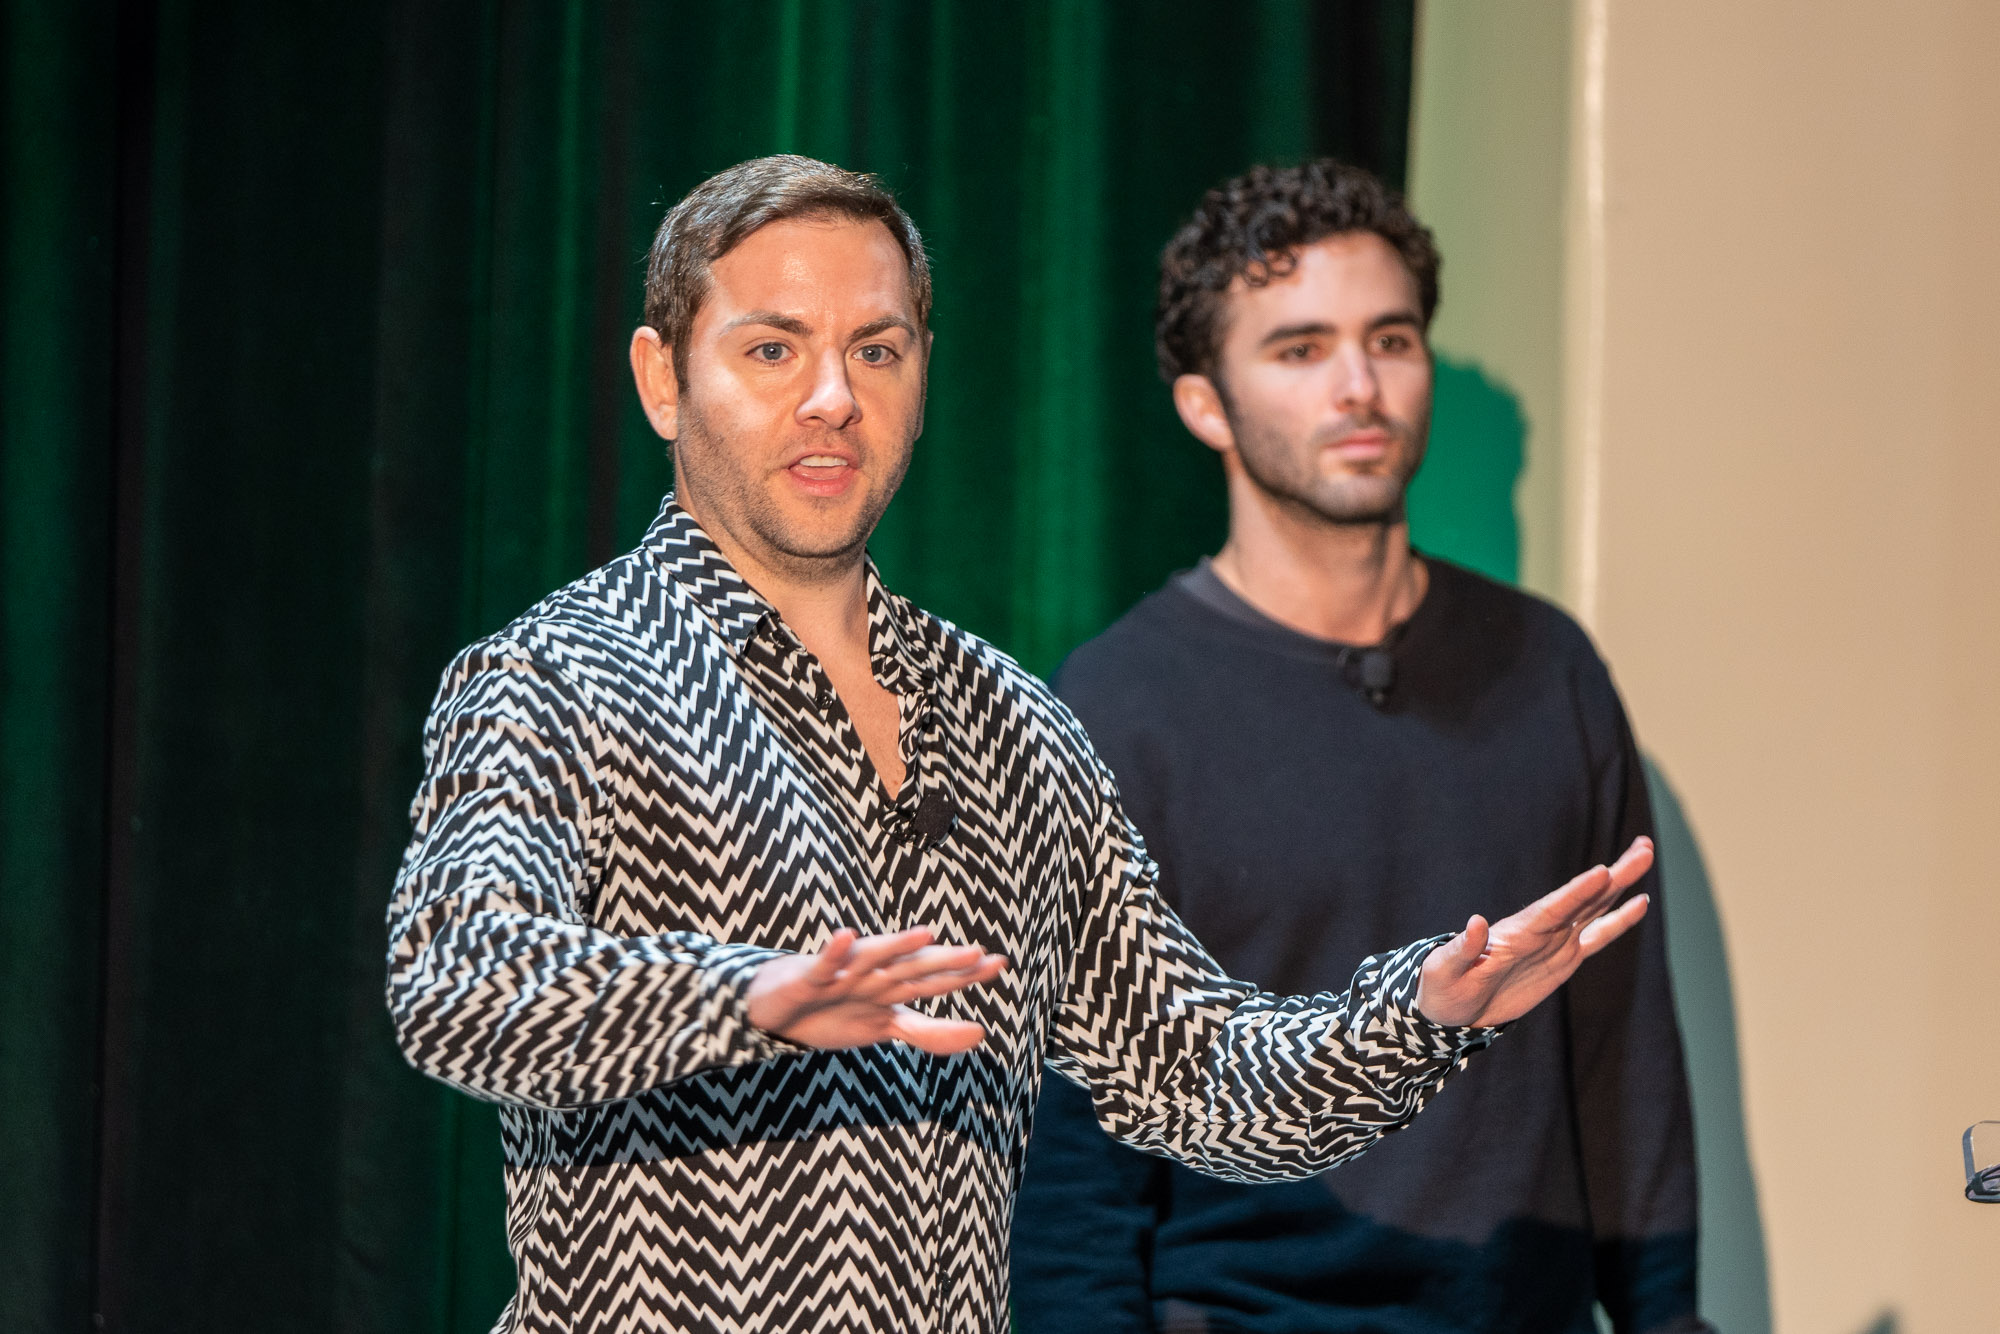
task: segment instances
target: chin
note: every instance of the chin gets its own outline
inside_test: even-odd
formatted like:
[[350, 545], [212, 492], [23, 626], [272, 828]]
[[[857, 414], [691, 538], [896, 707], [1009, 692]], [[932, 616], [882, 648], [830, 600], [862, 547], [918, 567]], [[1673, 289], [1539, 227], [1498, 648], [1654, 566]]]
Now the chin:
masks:
[[799, 501], [779, 507], [779, 521], [774, 531], [764, 534], [771, 545], [798, 559], [822, 559], [846, 554], [864, 546], [874, 524], [864, 498], [848, 497]]
[[789, 535], [785, 546], [786, 554], [800, 560], [826, 560], [851, 555], [864, 549], [869, 533], [850, 529], [839, 533], [815, 532], [805, 533], [795, 532]]
[[1322, 490], [1310, 498], [1307, 504], [1328, 521], [1346, 524], [1366, 524], [1392, 522], [1403, 516], [1406, 490], [1403, 486], [1386, 481], [1378, 485], [1357, 486], [1352, 484]]

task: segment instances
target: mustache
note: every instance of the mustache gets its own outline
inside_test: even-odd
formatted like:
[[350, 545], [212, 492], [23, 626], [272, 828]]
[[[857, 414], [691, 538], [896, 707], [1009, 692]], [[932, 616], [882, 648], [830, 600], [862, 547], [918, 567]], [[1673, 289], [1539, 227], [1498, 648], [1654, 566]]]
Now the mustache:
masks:
[[1325, 446], [1337, 444], [1349, 436], [1366, 430], [1380, 431], [1406, 443], [1413, 437], [1411, 424], [1378, 412], [1344, 416], [1314, 434], [1314, 446]]

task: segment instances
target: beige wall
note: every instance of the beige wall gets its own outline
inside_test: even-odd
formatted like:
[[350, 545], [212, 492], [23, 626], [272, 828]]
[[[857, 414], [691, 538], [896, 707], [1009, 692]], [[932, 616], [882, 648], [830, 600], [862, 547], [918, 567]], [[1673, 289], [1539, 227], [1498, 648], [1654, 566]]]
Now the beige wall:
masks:
[[1431, 339], [1441, 355], [1475, 363], [1518, 397], [1527, 428], [1525, 469], [1516, 497], [1522, 539], [1521, 582], [1547, 596], [1561, 593], [1564, 490], [1561, 375], [1565, 256], [1561, 226], [1566, 191], [1570, 17], [1566, 3], [1427, 5], [1421, 13], [1409, 185], [1412, 202], [1436, 235], [1444, 260], [1441, 276], [1443, 298]]
[[[1958, 1135], [1971, 1120], [2000, 1117], [2000, 884], [1986, 847], [2000, 828], [2000, 125], [2000, 5], [1981, 0], [1797, 1], [1433, 0], [1425, 6], [1413, 193], [1438, 224], [1453, 277], [1438, 340], [1475, 359], [1530, 358], [1541, 402], [1520, 513], [1544, 556], [1523, 571], [1584, 614], [1614, 667], [1644, 742], [1677, 792], [1707, 865], [1733, 972], [1746, 1115], [1778, 1330], [1858, 1334], [1890, 1316], [1900, 1334], [2000, 1329], [2000, 1208], [1963, 1202]], [[1506, 62], [1516, 45], [1561, 39], [1565, 124], [1467, 53]], [[1479, 221], [1520, 214], [1541, 220], [1510, 288], [1504, 249]], [[1544, 281], [1556, 246], [1561, 302], [1529, 294], [1525, 345], [1507, 322], [1520, 280]], [[1541, 156], [1554, 136], [1565, 161], [1562, 205], [1552, 209]], [[1521, 188], [1484, 155], [1537, 162]], [[1496, 32], [1500, 9], [1526, 21]]]

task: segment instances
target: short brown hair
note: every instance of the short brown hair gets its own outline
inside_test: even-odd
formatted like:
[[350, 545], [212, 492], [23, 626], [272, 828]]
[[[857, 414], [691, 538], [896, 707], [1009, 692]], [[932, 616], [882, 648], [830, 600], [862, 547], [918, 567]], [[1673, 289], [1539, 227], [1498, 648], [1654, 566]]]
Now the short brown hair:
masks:
[[711, 266], [755, 231], [779, 220], [826, 215], [882, 222], [898, 242], [908, 262], [912, 298], [919, 328], [927, 327], [933, 297], [928, 262], [920, 234], [889, 191], [874, 177], [799, 155], [779, 154], [742, 162], [703, 181], [665, 215], [649, 251], [643, 319], [671, 349], [677, 380], [685, 387], [689, 337], [696, 314], [708, 294]]
[[1156, 318], [1156, 353], [1161, 376], [1170, 383], [1183, 373], [1213, 376], [1219, 355], [1224, 294], [1239, 276], [1250, 286], [1261, 286], [1292, 271], [1298, 250], [1335, 234], [1370, 231], [1391, 244], [1417, 282], [1423, 321], [1427, 327], [1438, 305], [1440, 259], [1431, 233], [1410, 213], [1402, 196], [1366, 170], [1330, 159], [1320, 159], [1294, 167], [1258, 166], [1206, 192], [1193, 216], [1171, 240], [1162, 252]]

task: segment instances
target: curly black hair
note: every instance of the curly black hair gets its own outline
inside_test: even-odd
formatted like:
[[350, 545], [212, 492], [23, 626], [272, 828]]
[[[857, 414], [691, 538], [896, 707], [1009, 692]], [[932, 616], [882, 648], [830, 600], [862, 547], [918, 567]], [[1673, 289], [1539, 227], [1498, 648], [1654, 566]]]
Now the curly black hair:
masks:
[[1187, 373], [1213, 376], [1220, 347], [1224, 294], [1237, 277], [1256, 287], [1289, 273], [1301, 248], [1332, 235], [1364, 231], [1376, 233], [1396, 249], [1418, 284], [1422, 317], [1427, 327], [1438, 305], [1440, 260], [1431, 232], [1410, 213], [1402, 196], [1366, 170], [1328, 158], [1292, 167], [1258, 166], [1206, 192], [1194, 214], [1162, 251], [1155, 325], [1159, 372], [1168, 383]]

